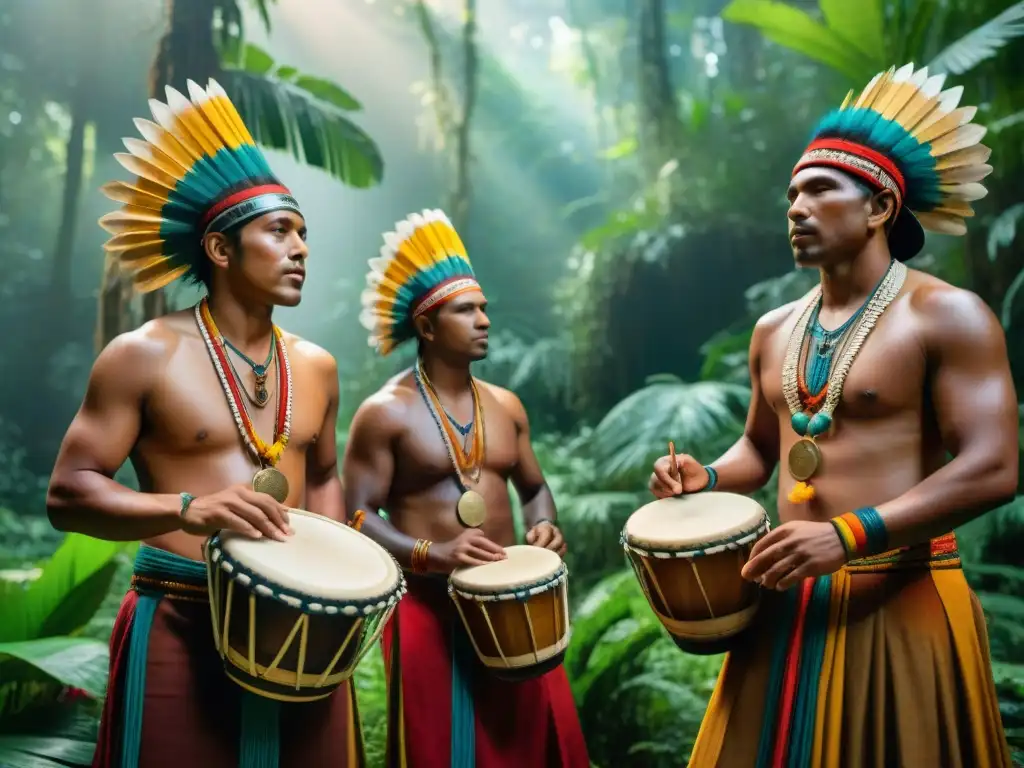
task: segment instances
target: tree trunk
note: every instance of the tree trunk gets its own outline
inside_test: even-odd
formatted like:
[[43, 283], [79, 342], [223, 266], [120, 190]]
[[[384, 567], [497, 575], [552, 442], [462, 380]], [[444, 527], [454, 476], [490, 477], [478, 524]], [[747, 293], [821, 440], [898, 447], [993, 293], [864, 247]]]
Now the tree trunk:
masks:
[[58, 320], [51, 329], [55, 338], [61, 338], [72, 318], [73, 299], [72, 292], [72, 266], [77, 218], [81, 194], [85, 149], [84, 145], [85, 129], [88, 122], [86, 83], [78, 82], [75, 86], [70, 106], [72, 119], [70, 133], [66, 146], [66, 171], [63, 190], [61, 216], [53, 259], [51, 277], [51, 298], [54, 311], [52, 316]]
[[654, 181], [663, 166], [672, 159], [677, 157], [677, 150], [682, 131], [679, 118], [679, 105], [671, 80], [669, 63], [666, 49], [664, 0], [640, 0], [640, 39], [639, 128], [640, 148], [646, 174], [649, 181]]
[[476, 0], [464, 0], [464, 18], [462, 34], [464, 87], [462, 108], [456, 133], [455, 180], [452, 203], [453, 223], [458, 231], [464, 231], [468, 223], [470, 199], [470, 187], [469, 170], [472, 157], [470, 147], [470, 131], [471, 121], [476, 102], [478, 64], [476, 42]]
[[[192, 79], [204, 86], [209, 78], [219, 76], [220, 62], [213, 36], [214, 4], [208, 0], [167, 0], [168, 29], [160, 41], [150, 72], [150, 97], [165, 100], [165, 86], [170, 85], [184, 92], [187, 80]], [[98, 352], [116, 336], [136, 326], [132, 287], [121, 278], [117, 265], [108, 261], [104, 273], [97, 323], [96, 343]], [[162, 290], [142, 297], [140, 325], [167, 312], [166, 293]]]

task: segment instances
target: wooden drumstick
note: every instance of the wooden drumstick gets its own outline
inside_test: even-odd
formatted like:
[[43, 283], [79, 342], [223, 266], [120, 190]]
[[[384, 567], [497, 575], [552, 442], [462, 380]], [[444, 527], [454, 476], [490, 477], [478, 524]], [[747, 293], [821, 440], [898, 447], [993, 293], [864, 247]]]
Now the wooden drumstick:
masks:
[[678, 466], [674, 443], [673, 441], [669, 441], [668, 445], [671, 464], [671, 468], [670, 472], [673, 479], [681, 482], [681, 479]]

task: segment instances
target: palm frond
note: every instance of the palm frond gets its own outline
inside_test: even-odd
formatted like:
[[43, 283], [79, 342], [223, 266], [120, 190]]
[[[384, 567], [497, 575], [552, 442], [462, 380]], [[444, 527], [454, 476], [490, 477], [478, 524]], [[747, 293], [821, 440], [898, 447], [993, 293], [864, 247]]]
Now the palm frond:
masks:
[[758, 28], [767, 39], [838, 71], [855, 81], [867, 78], [877, 69], [878, 63], [834, 29], [816, 20], [805, 12], [786, 3], [775, 0], [734, 0], [722, 11], [721, 18], [734, 23], [745, 24]]
[[998, 50], [1013, 40], [1024, 35], [1024, 0], [1008, 8], [997, 16], [968, 33], [944, 49], [927, 65], [930, 72], [934, 74], [942, 73], [963, 74], [996, 54]]
[[684, 383], [678, 380], [657, 380], [631, 394], [611, 409], [595, 429], [591, 447], [600, 475], [615, 479], [629, 473], [647, 474], [652, 459], [664, 453], [668, 440], [674, 440], [680, 450], [695, 453], [709, 450], [726, 440], [735, 438], [741, 426], [740, 416], [749, 402], [750, 389], [741, 385], [719, 382]]
[[300, 162], [323, 170], [349, 186], [366, 189], [380, 182], [383, 174], [383, 160], [376, 144], [365, 131], [349, 120], [345, 113], [359, 109], [359, 102], [339, 86], [327, 80], [301, 74], [293, 67], [276, 67], [270, 55], [250, 43], [243, 46], [240, 62], [225, 62], [220, 81], [233, 100], [257, 143], [265, 147], [289, 152]]

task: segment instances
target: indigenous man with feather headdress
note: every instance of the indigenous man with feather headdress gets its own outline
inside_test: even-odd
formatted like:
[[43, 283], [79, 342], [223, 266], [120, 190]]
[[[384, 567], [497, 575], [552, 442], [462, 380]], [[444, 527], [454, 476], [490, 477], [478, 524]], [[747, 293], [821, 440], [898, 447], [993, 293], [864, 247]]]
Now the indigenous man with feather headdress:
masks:
[[[132, 583], [113, 628], [108, 692], [94, 763], [97, 767], [223, 766], [305, 768], [363, 765], [353, 689], [347, 684], [328, 698], [313, 703], [283, 704], [244, 691], [225, 675], [214, 643], [202, 543], [213, 532], [224, 530], [281, 541], [291, 534], [286, 507], [301, 507], [340, 521], [344, 515], [334, 436], [338, 399], [337, 366], [324, 350], [283, 331], [271, 322], [274, 306], [298, 306], [305, 277], [306, 225], [295, 198], [275, 177], [223, 89], [213, 80], [205, 90], [190, 80], [187, 97], [168, 87], [166, 103], [150, 100], [153, 120], [134, 121], [144, 139], [124, 139], [129, 153], [115, 156], [137, 179], [105, 185], [104, 193], [124, 206], [99, 221], [113, 236], [105, 246], [142, 292], [158, 289], [182, 277], [205, 286], [207, 295], [192, 309], [167, 315], [113, 340], [96, 359], [83, 403], [65, 437], [51, 478], [47, 510], [55, 527], [109, 540], [141, 540]], [[114, 474], [130, 456], [143, 490], [136, 492], [114, 481]]]
[[492, 563], [505, 557], [504, 547], [515, 542], [508, 483], [511, 479], [522, 501], [527, 543], [563, 554], [566, 548], [557, 525], [555, 505], [531, 446], [527, 413], [515, 394], [473, 377], [470, 364], [487, 357], [489, 324], [485, 299], [461, 240], [443, 211], [429, 210], [398, 223], [395, 232], [385, 234], [380, 258], [371, 260], [361, 319], [370, 332], [369, 343], [385, 356], [403, 342], [417, 339], [420, 354], [414, 367], [395, 376], [361, 405], [352, 423], [342, 466], [347, 508], [353, 513], [367, 512], [364, 531], [388, 549], [408, 572], [406, 593], [385, 630], [383, 640], [389, 692], [388, 768], [589, 768], [588, 755], [565, 672], [561, 666], [526, 682], [504, 682], [479, 663], [446, 589], [447, 575], [457, 568]]
[[960, 236], [991, 168], [973, 107], [958, 107], [962, 87], [942, 91], [944, 78], [907, 66], [878, 74], [855, 100], [853, 95], [820, 122], [789, 184], [789, 234], [798, 266], [818, 268], [821, 282], [804, 298], [766, 314], [756, 325], [750, 348], [752, 400], [743, 438], [710, 467], [688, 455], [656, 462], [650, 486], [658, 497], [715, 489], [746, 494], [766, 484], [780, 458], [778, 526], [755, 544], [742, 575], [763, 587], [760, 617], [728, 654], [693, 750], [690, 765], [764, 768], [1007, 767], [1012, 764], [1000, 719], [982, 611], [961, 570], [954, 528], [1014, 497], [1018, 480], [1018, 412], [1002, 329], [990, 309], [976, 296], [904, 265], [924, 247], [924, 228]]

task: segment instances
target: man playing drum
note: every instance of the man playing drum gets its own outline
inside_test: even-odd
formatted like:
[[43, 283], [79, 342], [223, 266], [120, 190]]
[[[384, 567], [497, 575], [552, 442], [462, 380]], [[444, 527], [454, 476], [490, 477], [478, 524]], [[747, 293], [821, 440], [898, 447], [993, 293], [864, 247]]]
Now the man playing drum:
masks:
[[[124, 139], [130, 154], [116, 157], [137, 179], [105, 185], [104, 193], [125, 206], [100, 220], [113, 237], [105, 246], [142, 292], [160, 288], [182, 277], [205, 286], [208, 295], [192, 309], [168, 314], [112, 341], [95, 361], [84, 401], [64, 439], [50, 482], [47, 511], [55, 527], [109, 540], [142, 540], [131, 588], [123, 602], [112, 636], [109, 686], [94, 766], [360, 766], [363, 756], [351, 686], [322, 701], [273, 709], [226, 678], [214, 644], [202, 546], [207, 536], [221, 529], [252, 537], [286, 541], [290, 531], [286, 506], [305, 508], [342, 521], [344, 514], [334, 435], [338, 398], [336, 363], [325, 351], [277, 328], [271, 318], [274, 306], [298, 306], [305, 276], [306, 226], [295, 199], [276, 179], [222, 88], [212, 80], [206, 90], [189, 81], [189, 98], [168, 87], [166, 104], [151, 100], [154, 121], [135, 120], [145, 140]], [[130, 456], [143, 492], [131, 491], [111, 478]]]
[[1018, 479], [1017, 406], [1001, 325], [977, 296], [903, 265], [925, 245], [922, 225], [941, 233], [963, 235], [971, 201], [983, 197], [989, 150], [978, 144], [985, 130], [970, 123], [975, 108], [956, 109], [963, 88], [942, 91], [943, 78], [909, 66], [879, 74], [862, 93], [822, 119], [788, 186], [789, 232], [797, 265], [820, 270], [821, 283], [802, 299], [771, 312], [757, 322], [750, 348], [752, 400], [743, 437], [709, 468], [687, 455], [656, 461], [650, 489], [659, 497], [712, 489], [748, 494], [768, 481], [780, 457], [787, 457], [779, 479], [779, 525], [755, 544], [742, 576], [765, 587], [760, 619], [727, 656], [692, 753], [691, 766], [849, 766], [853, 768], [900, 766], [1011, 766], [991, 672], [984, 615], [962, 572], [953, 529], [1014, 497]]
[[390, 550], [409, 573], [407, 590], [383, 636], [385, 660], [389, 671], [389, 744], [387, 766], [416, 768], [554, 766], [588, 767], [589, 761], [568, 682], [562, 666], [526, 682], [511, 683], [499, 680], [479, 664], [446, 590], [446, 576], [456, 568], [492, 563], [505, 557], [503, 547], [515, 543], [508, 485], [510, 478], [522, 499], [528, 544], [562, 553], [566, 547], [555, 522], [555, 507], [530, 443], [527, 415], [515, 394], [472, 377], [469, 366], [487, 355], [489, 323], [485, 299], [457, 233], [441, 211], [425, 211], [397, 224], [395, 233], [386, 233], [380, 259], [372, 259], [361, 322], [370, 330], [370, 343], [384, 356], [405, 340], [418, 339], [419, 351], [417, 366], [394, 377], [361, 405], [352, 423], [342, 468], [347, 510], [386, 511], [388, 518], [367, 513], [363, 530]]

